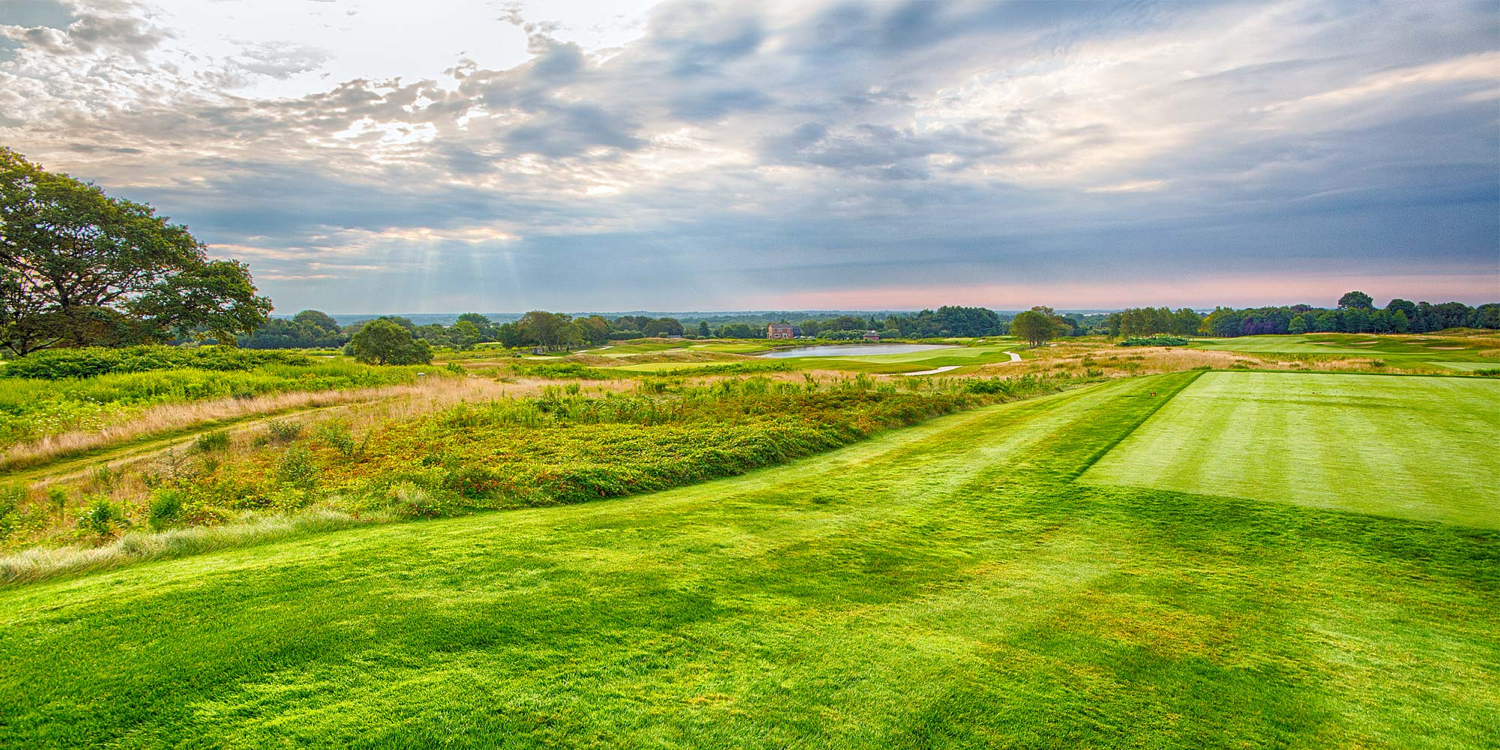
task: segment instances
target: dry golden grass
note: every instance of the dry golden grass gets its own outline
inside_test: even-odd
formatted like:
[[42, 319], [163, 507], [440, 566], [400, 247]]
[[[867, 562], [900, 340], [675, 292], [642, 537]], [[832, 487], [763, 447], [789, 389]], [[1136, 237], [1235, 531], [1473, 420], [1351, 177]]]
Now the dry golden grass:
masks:
[[391, 416], [425, 413], [464, 401], [539, 393], [549, 382], [530, 378], [507, 383], [481, 378], [433, 378], [418, 384], [354, 390], [274, 394], [245, 399], [222, 399], [203, 402], [161, 405], [148, 408], [127, 422], [92, 431], [74, 431], [14, 446], [0, 456], [0, 471], [12, 471], [157, 435], [176, 433], [197, 428], [332, 407], [376, 403], [385, 404]]

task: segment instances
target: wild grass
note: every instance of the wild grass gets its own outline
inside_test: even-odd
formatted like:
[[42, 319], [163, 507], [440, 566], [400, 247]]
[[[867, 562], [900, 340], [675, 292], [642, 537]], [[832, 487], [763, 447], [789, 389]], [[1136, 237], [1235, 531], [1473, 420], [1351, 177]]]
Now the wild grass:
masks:
[[246, 521], [219, 526], [178, 528], [161, 531], [131, 531], [99, 547], [32, 548], [0, 559], [0, 584], [26, 583], [54, 577], [115, 568], [148, 560], [167, 559], [203, 553], [233, 547], [241, 547], [277, 541], [379, 521], [379, 517], [358, 517], [324, 508], [306, 510], [290, 515], [276, 514], [262, 515]]
[[338, 393], [393, 385], [412, 384], [422, 379], [446, 375], [439, 367], [375, 367], [344, 361], [305, 365], [267, 363], [249, 371], [224, 371], [185, 369], [114, 373], [84, 378], [43, 379], [0, 377], [0, 446], [43, 442], [69, 432], [89, 433], [121, 428], [141, 435], [140, 426], [148, 426], [158, 419], [172, 420], [173, 406], [206, 404], [205, 411], [225, 413], [244, 412], [232, 406], [235, 402], [274, 398], [291, 393], [326, 401]]

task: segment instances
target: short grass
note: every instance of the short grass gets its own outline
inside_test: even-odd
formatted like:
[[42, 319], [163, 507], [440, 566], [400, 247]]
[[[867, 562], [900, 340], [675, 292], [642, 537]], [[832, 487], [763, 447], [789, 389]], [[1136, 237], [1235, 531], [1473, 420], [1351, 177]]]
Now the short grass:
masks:
[[781, 360], [801, 369], [820, 369], [872, 373], [895, 373], [930, 370], [946, 366], [956, 366], [963, 369], [951, 372], [956, 375], [966, 374], [981, 365], [1011, 361], [1007, 351], [1016, 351], [1024, 357], [1024, 353], [1014, 342], [995, 345], [967, 346], [912, 352], [855, 356], [813, 357], [796, 357]]
[[1343, 357], [1368, 357], [1382, 360], [1392, 365], [1433, 365], [1464, 371], [1500, 366], [1500, 336], [1491, 335], [1469, 336], [1344, 334], [1326, 334], [1249, 336], [1225, 339], [1196, 339], [1192, 345], [1200, 349], [1251, 353]]
[[1308, 505], [1364, 513], [1500, 529], [1500, 381], [1467, 378], [1238, 372], [1207, 373], [1086, 472], [1085, 481]]
[[1073, 478], [1196, 376], [1192, 373], [1111, 382], [1050, 397], [946, 417], [796, 464], [646, 497], [353, 530], [0, 590], [0, 734], [7, 748], [71, 746], [360, 747], [1330, 747], [1481, 748], [1500, 735], [1500, 533], [1275, 503], [1076, 483]]
[[726, 363], [721, 361], [684, 362], [679, 361], [665, 361], [661, 362], [650, 362], [620, 365], [612, 367], [609, 369], [634, 372], [657, 372], [683, 370], [705, 367], [723, 367]]

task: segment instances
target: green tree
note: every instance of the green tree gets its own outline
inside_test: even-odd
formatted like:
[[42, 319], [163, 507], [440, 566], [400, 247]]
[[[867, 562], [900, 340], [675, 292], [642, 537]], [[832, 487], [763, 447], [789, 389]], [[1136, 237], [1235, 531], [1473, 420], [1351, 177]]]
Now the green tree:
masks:
[[412, 333], [396, 323], [385, 319], [377, 319], [365, 323], [353, 337], [348, 345], [349, 353], [361, 362], [384, 365], [429, 364], [432, 358], [431, 346], [425, 341], [415, 338]]
[[711, 338], [711, 332], [708, 324], [706, 320], [699, 322], [698, 329], [698, 336], [701, 338]]
[[1356, 309], [1369, 310], [1374, 308], [1373, 298], [1369, 295], [1359, 291], [1352, 291], [1344, 294], [1338, 301], [1338, 308], [1343, 309]]
[[1066, 327], [1070, 328], [1071, 324], [1061, 320], [1051, 312], [1050, 308], [1038, 306], [1015, 316], [1010, 325], [1010, 333], [1025, 340], [1033, 347], [1041, 345], [1055, 337]]
[[535, 310], [527, 313], [516, 323], [522, 343], [537, 345], [547, 348], [559, 347], [563, 341], [564, 329], [571, 321], [571, 317], [564, 314]]
[[62, 174], [51, 173], [0, 146], [0, 323], [1, 345], [20, 355], [46, 348], [164, 342], [176, 337], [201, 334], [232, 346], [238, 333], [250, 333], [268, 320], [271, 300], [257, 295], [247, 266], [231, 260], [209, 260], [202, 244], [181, 225], [170, 224], [149, 206], [106, 196], [102, 188]]
[[449, 338], [457, 348], [464, 350], [472, 349], [474, 345], [482, 339], [481, 331], [474, 323], [468, 320], [459, 320], [450, 328]]

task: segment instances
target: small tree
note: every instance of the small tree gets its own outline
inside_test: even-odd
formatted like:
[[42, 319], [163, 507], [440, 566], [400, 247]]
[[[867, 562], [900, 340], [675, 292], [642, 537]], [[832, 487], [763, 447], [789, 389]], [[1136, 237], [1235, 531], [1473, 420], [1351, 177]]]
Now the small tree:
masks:
[[1026, 340], [1032, 347], [1039, 346], [1055, 337], [1066, 324], [1051, 314], [1049, 308], [1037, 307], [1031, 310], [1020, 313], [1011, 321], [1010, 334]]
[[1343, 295], [1338, 302], [1338, 308], [1343, 309], [1356, 309], [1369, 310], [1374, 308], [1373, 301], [1371, 296], [1360, 291], [1351, 291]]
[[364, 324], [350, 341], [349, 350], [357, 361], [382, 365], [429, 364], [432, 358], [432, 351], [428, 342], [417, 339], [403, 327], [389, 320], [377, 319]]

